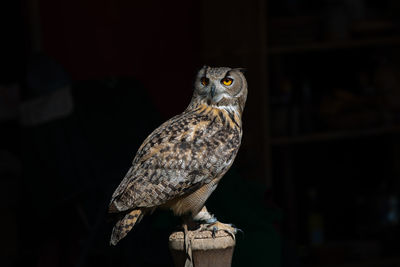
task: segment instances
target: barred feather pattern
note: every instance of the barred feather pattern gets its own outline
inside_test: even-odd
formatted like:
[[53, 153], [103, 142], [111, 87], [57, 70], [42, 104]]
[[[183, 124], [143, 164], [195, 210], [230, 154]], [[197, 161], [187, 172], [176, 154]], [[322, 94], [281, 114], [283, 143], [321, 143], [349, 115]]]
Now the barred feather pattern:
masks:
[[118, 220], [118, 221], [113, 228], [110, 243], [112, 245], [116, 245], [120, 240], [126, 236], [128, 232], [132, 229], [134, 225], [140, 221], [144, 215], [141, 209], [135, 209], [126, 214], [122, 219]]
[[172, 119], [152, 133], [139, 150], [134, 160], [133, 165], [122, 182], [113, 195], [112, 203], [118, 211], [126, 211], [133, 208], [142, 207], [152, 207], [163, 204], [172, 199], [194, 191], [215, 178], [224, 174], [232, 164], [240, 145], [242, 132], [238, 122], [233, 122], [228, 112], [215, 108], [201, 106], [193, 111]]

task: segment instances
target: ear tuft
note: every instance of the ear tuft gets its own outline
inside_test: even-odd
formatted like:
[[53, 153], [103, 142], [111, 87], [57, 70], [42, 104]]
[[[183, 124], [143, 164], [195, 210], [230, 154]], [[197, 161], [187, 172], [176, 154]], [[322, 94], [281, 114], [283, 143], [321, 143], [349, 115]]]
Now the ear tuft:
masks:
[[246, 71], [247, 73], [247, 69], [245, 68], [236, 68], [234, 69], [244, 74]]

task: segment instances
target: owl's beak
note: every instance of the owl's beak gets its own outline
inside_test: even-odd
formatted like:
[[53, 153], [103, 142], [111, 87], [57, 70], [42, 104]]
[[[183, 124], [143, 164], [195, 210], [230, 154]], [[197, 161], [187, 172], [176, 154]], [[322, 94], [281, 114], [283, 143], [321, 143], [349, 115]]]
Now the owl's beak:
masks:
[[210, 90], [211, 99], [212, 98], [214, 98], [215, 94], [215, 92], [216, 88], [214, 84], [212, 84]]

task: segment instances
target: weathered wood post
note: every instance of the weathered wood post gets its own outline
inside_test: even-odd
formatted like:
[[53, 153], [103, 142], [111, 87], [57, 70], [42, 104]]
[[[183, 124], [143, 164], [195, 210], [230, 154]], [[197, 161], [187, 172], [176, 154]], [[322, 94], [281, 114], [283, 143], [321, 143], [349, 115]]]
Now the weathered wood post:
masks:
[[[198, 267], [212, 267], [216, 266], [221, 267], [230, 267], [231, 265], [235, 242], [232, 236], [223, 231], [218, 231], [213, 238], [211, 231], [195, 232], [189, 231], [190, 247], [189, 258], [185, 250], [184, 233], [180, 231], [171, 234], [169, 238], [169, 247], [174, 261], [175, 267], [187, 267], [191, 266]], [[192, 260], [189, 259], [191, 255]]]

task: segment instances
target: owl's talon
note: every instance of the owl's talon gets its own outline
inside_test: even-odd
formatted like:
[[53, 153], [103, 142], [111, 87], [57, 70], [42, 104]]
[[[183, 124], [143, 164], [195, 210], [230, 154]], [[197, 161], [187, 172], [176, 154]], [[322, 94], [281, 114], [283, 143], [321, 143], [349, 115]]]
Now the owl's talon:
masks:
[[238, 228], [233, 224], [231, 224], [229, 225], [235, 229], [235, 233], [236, 235], [239, 231], [242, 235], [244, 235], [244, 231]]
[[237, 228], [230, 224], [226, 224], [216, 221], [215, 223], [211, 224], [202, 224], [198, 229], [198, 231], [211, 231], [213, 239], [214, 238], [216, 237], [216, 233], [221, 230], [227, 233], [235, 240], [235, 235], [238, 231], [243, 232], [243, 231]]
[[218, 233], [218, 229], [215, 225], [212, 229], [212, 238], [215, 239], [216, 235], [217, 231]]

